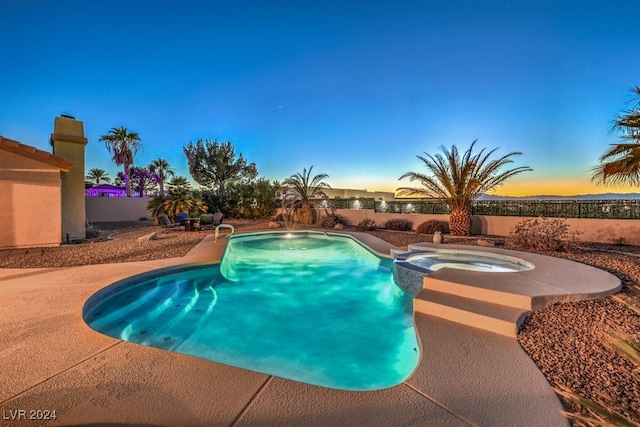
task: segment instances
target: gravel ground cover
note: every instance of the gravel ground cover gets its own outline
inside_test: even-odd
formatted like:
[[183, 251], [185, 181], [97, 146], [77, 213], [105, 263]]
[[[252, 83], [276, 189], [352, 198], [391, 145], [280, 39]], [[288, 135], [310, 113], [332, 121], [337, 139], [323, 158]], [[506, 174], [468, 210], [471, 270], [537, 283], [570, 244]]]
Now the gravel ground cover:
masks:
[[[55, 248], [44, 248], [41, 256], [20, 256], [0, 258], [0, 268], [41, 268], [64, 267], [97, 264], [144, 261], [184, 256], [208, 234], [214, 231], [185, 232], [183, 228], [168, 229], [155, 225], [150, 221], [133, 221], [135, 222], [97, 223], [93, 225], [100, 232], [96, 238], [88, 239], [80, 243], [65, 244]], [[268, 221], [228, 221], [232, 225], [238, 230], [265, 229], [268, 225]], [[158, 235], [156, 240], [150, 240], [143, 238], [154, 232]]]
[[[611, 407], [640, 412], [640, 369], [618, 354], [610, 345], [607, 337], [612, 328], [618, 328], [640, 341], [640, 317], [613, 296], [602, 300], [559, 304], [531, 314], [518, 334], [518, 341], [554, 387], [567, 387], [584, 396]], [[98, 237], [79, 243], [44, 249], [42, 256], [26, 256], [0, 258], [0, 268], [56, 267], [149, 260], [183, 256], [205, 237], [208, 232], [187, 232], [159, 227], [149, 222], [99, 223], [94, 226], [100, 230]], [[619, 277], [624, 287], [617, 297], [640, 305], [640, 298], [630, 292], [630, 288], [640, 284], [640, 247], [584, 243], [581, 250], [545, 254], [565, 258], [604, 269]], [[429, 240], [430, 236], [420, 235], [413, 232], [373, 231], [371, 234], [400, 247]], [[228, 221], [238, 230], [268, 229], [268, 221]], [[471, 238], [454, 238], [445, 235], [446, 243], [475, 245], [479, 236]], [[482, 239], [501, 245], [504, 240], [495, 236], [482, 236]], [[564, 401], [565, 406], [569, 411], [582, 410], [577, 405]], [[157, 232], [157, 240], [143, 239], [153, 232]]]

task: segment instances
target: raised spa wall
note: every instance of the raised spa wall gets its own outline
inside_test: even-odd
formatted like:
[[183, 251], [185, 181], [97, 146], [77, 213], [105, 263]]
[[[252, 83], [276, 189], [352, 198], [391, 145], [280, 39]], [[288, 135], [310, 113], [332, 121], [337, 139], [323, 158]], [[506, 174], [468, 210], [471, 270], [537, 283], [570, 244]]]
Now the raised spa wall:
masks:
[[425, 270], [406, 261], [409, 257], [420, 253], [422, 252], [411, 251], [413, 252], [395, 253], [393, 272], [395, 283], [404, 290], [414, 295], [417, 295], [423, 287], [423, 279], [428, 275]]

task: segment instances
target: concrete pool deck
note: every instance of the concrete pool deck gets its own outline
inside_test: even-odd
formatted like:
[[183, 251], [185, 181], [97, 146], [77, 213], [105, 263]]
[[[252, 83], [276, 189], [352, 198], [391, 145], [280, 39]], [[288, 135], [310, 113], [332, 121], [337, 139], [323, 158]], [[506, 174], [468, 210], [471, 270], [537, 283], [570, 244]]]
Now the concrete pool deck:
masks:
[[[86, 300], [99, 289], [121, 279], [163, 267], [219, 260], [228, 239], [216, 241], [208, 234], [186, 257], [153, 261], [43, 269], [0, 269], [0, 362], [0, 425], [38, 425], [237, 426], [326, 426], [359, 425], [450, 426], [568, 426], [559, 401], [545, 378], [515, 339], [479, 330], [419, 313], [414, 316], [422, 346], [422, 359], [413, 376], [398, 386], [374, 392], [349, 392], [322, 388], [107, 337], [90, 329], [82, 319], [82, 309]], [[379, 253], [388, 253], [391, 246], [371, 236], [354, 234]], [[49, 421], [30, 420], [31, 411], [56, 411], [57, 419]], [[572, 270], [557, 273], [571, 275]]]

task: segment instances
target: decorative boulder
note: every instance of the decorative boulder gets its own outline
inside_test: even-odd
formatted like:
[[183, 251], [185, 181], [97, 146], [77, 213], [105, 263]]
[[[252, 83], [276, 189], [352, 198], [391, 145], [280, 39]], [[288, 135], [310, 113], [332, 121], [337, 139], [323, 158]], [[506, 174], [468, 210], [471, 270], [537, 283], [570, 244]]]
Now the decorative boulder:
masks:
[[493, 247], [496, 245], [492, 242], [487, 240], [482, 239], [478, 239], [476, 243], [478, 246], [489, 247]]
[[335, 231], [336, 230], [342, 230], [344, 227], [344, 225], [340, 223], [339, 223], [334, 226]]
[[281, 224], [277, 222], [271, 221], [270, 221], [268, 225], [269, 228], [280, 228], [281, 226]]
[[141, 242], [144, 241], [157, 240], [157, 233], [155, 232], [150, 233], [150, 234], [142, 236], [137, 239], [137, 241]]

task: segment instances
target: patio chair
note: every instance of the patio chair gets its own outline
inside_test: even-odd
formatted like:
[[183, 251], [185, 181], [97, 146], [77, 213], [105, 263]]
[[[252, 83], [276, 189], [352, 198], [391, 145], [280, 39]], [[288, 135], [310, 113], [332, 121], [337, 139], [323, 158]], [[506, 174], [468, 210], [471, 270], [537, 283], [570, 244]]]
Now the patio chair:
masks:
[[223, 216], [224, 216], [221, 212], [217, 211], [217, 212], [213, 214], [213, 218], [214, 226], [216, 226], [222, 224], [223, 220]]
[[189, 214], [185, 212], [181, 212], [176, 214], [176, 218], [181, 225], [185, 225], [189, 217]]
[[223, 219], [223, 214], [219, 212], [214, 213], [216, 214], [206, 213], [208, 214], [202, 214], [199, 219], [199, 225], [201, 230], [212, 229], [221, 224]]
[[166, 214], [162, 214], [158, 215], [158, 220], [160, 225], [166, 228], [174, 228], [179, 227], [182, 225], [180, 223], [176, 223], [171, 220]]

